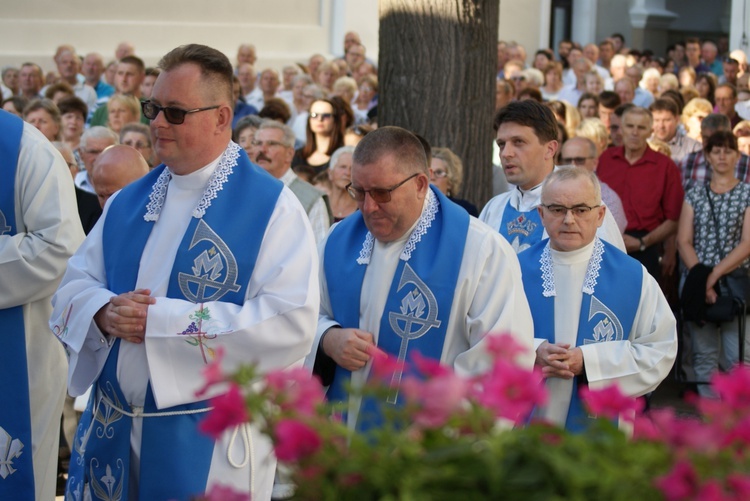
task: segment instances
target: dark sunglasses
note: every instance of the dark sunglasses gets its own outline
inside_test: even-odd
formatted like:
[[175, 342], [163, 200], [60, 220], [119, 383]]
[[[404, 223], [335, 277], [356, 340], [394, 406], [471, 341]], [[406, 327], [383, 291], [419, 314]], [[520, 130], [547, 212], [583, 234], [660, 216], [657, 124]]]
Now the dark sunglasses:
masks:
[[178, 125], [184, 123], [185, 117], [188, 114], [219, 108], [219, 105], [208, 107], [186, 110], [171, 106], [163, 107], [156, 104], [151, 101], [145, 101], [141, 103], [143, 115], [150, 120], [154, 120], [162, 110], [165, 118], [170, 124]]
[[375, 188], [368, 190], [363, 190], [359, 188], [355, 188], [350, 182], [346, 187], [346, 190], [355, 201], [360, 202], [364, 202], [366, 194], [369, 194], [373, 201], [377, 203], [387, 203], [391, 201], [391, 193], [395, 190], [403, 185], [408, 181], [419, 175], [421, 173], [415, 173], [391, 188]]

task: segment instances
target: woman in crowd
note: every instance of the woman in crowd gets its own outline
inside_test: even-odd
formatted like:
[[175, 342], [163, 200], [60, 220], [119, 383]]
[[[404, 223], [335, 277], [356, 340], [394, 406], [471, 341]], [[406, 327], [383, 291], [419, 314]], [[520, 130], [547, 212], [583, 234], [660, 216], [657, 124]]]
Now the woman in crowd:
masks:
[[546, 103], [552, 110], [555, 115], [558, 122], [564, 126], [567, 138], [575, 137], [575, 131], [581, 121], [581, 117], [576, 107], [565, 101], [551, 101]]
[[44, 94], [44, 97], [53, 101], [57, 106], [61, 100], [69, 97], [76, 96], [72, 88], [68, 83], [64, 82], [58, 82], [49, 86], [48, 86]]
[[333, 87], [332, 94], [340, 97], [351, 106], [358, 89], [356, 80], [351, 77], [345, 76], [340, 77], [334, 82]]
[[344, 122], [345, 118], [343, 108], [330, 99], [319, 99], [312, 103], [307, 124], [307, 139], [304, 147], [296, 151], [292, 162], [292, 166], [297, 174], [309, 181], [328, 168], [331, 154], [343, 145], [344, 132], [346, 128]]
[[325, 62], [320, 65], [317, 70], [317, 75], [316, 82], [326, 93], [330, 94], [333, 90], [333, 85], [339, 76], [339, 71], [337, 66], [331, 62]]
[[60, 141], [61, 119], [59, 108], [50, 100], [45, 98], [43, 99], [36, 99], [30, 102], [23, 111], [23, 119], [41, 131], [49, 141]]
[[374, 131], [374, 128], [365, 124], [360, 125], [355, 125], [350, 127], [345, 130], [344, 139], [344, 144], [347, 146], [356, 146], [363, 137], [370, 132]]
[[139, 151], [151, 168], [159, 164], [160, 162], [153, 149], [149, 127], [141, 123], [137, 122], [124, 125], [120, 133], [120, 143], [131, 147]]
[[377, 77], [373, 75], [367, 75], [363, 76], [359, 85], [357, 97], [352, 106], [356, 118], [359, 124], [367, 121], [367, 114], [374, 105], [377, 104], [377, 100], [378, 86]]
[[674, 74], [670, 73], [666, 73], [661, 75], [659, 79], [658, 89], [657, 90], [658, 96], [656, 95], [654, 97], [662, 97], [664, 93], [671, 90], [674, 91], [679, 91], [679, 82], [677, 78]]
[[2, 109], [19, 117], [19, 118], [23, 118], [23, 111], [28, 103], [26, 99], [20, 96], [14, 96], [3, 100], [2, 105]]
[[338, 222], [344, 218], [357, 210], [357, 203], [349, 194], [345, 188], [351, 183], [352, 154], [354, 150], [354, 146], [343, 146], [335, 151], [331, 157], [329, 168], [320, 174], [316, 179], [315, 186], [323, 191], [328, 195], [330, 204], [331, 211], [334, 217], [334, 222]]
[[716, 77], [712, 74], [708, 73], [700, 73], [697, 77], [694, 85], [700, 97], [709, 101], [713, 107], [715, 104], [715, 100], [714, 96], [717, 83]]
[[685, 128], [687, 136], [697, 141], [702, 142], [700, 131], [703, 118], [712, 113], [713, 109], [712, 105], [708, 100], [700, 98], [694, 98], [687, 103], [683, 109], [681, 120]]
[[563, 86], [562, 77], [563, 72], [562, 65], [558, 62], [551, 62], [542, 70], [544, 75], [545, 81], [544, 85], [539, 88], [545, 101], [555, 100]]
[[584, 75], [584, 80], [585, 84], [586, 92], [598, 96], [604, 89], [604, 82], [600, 74], [595, 70], [591, 70]]
[[263, 119], [256, 115], [249, 115], [239, 120], [233, 130], [232, 140], [245, 150], [251, 160], [254, 161], [254, 150], [253, 144], [255, 133], [263, 122]]
[[[713, 172], [709, 185], [697, 185], [687, 191], [678, 226], [677, 245], [681, 259], [689, 271], [682, 291], [683, 303], [697, 304], [697, 308], [685, 308], [688, 319], [686, 326], [692, 338], [693, 352], [693, 367], [698, 381], [708, 382], [712, 374], [717, 368], [728, 369], [739, 360], [739, 339], [736, 320], [719, 324], [701, 321], [700, 307], [717, 301], [717, 287], [725, 291], [725, 276], [747, 275], [750, 268], [750, 186], [735, 177], [735, 166], [740, 154], [737, 147], [736, 138], [729, 131], [718, 131], [709, 138], [705, 150], [706, 158]], [[698, 384], [698, 390], [700, 395], [711, 396], [711, 390], [707, 384]]]
[[291, 112], [287, 103], [283, 99], [276, 97], [265, 100], [263, 108], [259, 111], [258, 116], [265, 119], [275, 120], [285, 125], [291, 118]]
[[681, 68], [678, 73], [678, 77], [679, 83], [681, 88], [689, 88], [694, 87], [697, 76], [695, 70], [691, 67], [686, 65]]
[[661, 74], [659, 72], [656, 68], [650, 67], [645, 70], [639, 84], [640, 87], [645, 90], [652, 94], [655, 98], [659, 96], [659, 87]]
[[744, 120], [738, 123], [733, 129], [733, 133], [737, 139], [738, 145], [738, 150], [743, 154], [750, 156], [750, 121]]
[[583, 121], [588, 118], [598, 118], [599, 106], [599, 100], [596, 94], [587, 92], [582, 94], [579, 100], [577, 108]]
[[432, 158], [430, 170], [430, 182], [451, 200], [465, 209], [471, 216], [478, 217], [478, 212], [477, 207], [466, 200], [457, 198], [460, 191], [463, 179], [463, 167], [460, 158], [448, 148], [438, 147], [432, 149]]
[[88, 112], [87, 106], [84, 101], [74, 95], [65, 99], [61, 100], [58, 106], [61, 117], [61, 133], [62, 141], [69, 147], [73, 154], [79, 170], [85, 168], [79, 149], [80, 139], [84, 131], [86, 119]]
[[141, 108], [139, 100], [133, 96], [121, 94], [116, 94], [110, 97], [107, 103], [108, 121], [108, 127], [119, 135], [122, 128], [125, 124], [139, 122], [141, 114]]

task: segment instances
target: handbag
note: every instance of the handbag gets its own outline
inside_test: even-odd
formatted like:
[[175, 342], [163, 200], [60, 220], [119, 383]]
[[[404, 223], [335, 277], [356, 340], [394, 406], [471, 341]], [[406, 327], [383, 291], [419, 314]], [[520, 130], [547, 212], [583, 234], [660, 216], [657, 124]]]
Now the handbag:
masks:
[[[737, 268], [728, 274], [721, 277], [717, 283], [718, 287], [715, 287], [718, 295], [715, 303], [706, 306], [705, 315], [705, 320], [709, 322], [720, 323], [731, 321], [735, 319], [737, 315], [746, 313], [746, 300], [750, 295], [750, 277], [745, 269]], [[711, 214], [715, 227], [719, 227], [714, 211], [713, 204], [708, 192], [708, 186], [706, 186], [706, 195], [709, 203]], [[723, 260], [725, 256], [722, 252], [721, 260]]]

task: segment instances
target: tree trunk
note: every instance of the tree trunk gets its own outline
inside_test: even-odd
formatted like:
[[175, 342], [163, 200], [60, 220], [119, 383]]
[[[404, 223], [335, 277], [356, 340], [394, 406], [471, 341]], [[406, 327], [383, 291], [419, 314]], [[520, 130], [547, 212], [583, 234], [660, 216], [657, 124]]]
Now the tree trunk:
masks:
[[380, 0], [379, 57], [379, 86], [378, 125], [397, 125], [420, 134], [434, 147], [448, 147], [462, 159], [464, 170], [464, 181], [460, 196], [469, 200], [481, 208], [492, 195], [492, 142], [494, 135], [492, 124], [495, 98], [496, 50], [499, 16], [499, 0]]

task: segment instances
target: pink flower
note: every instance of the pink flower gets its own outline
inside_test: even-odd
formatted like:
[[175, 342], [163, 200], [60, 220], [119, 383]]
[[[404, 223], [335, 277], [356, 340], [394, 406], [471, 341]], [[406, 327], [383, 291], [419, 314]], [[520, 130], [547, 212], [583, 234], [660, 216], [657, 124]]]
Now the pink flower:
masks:
[[402, 367], [402, 365], [397, 358], [390, 355], [377, 347], [373, 345], [369, 347], [368, 352], [372, 359], [372, 373], [375, 378], [390, 385], [393, 374]]
[[670, 473], [665, 476], [656, 479], [655, 483], [657, 487], [664, 495], [667, 501], [680, 501], [693, 498], [698, 489], [698, 477], [691, 464], [685, 461], [680, 461], [674, 467]]
[[211, 488], [206, 493], [202, 498], [203, 501], [250, 501], [251, 497], [250, 494], [234, 490], [232, 487], [219, 484], [213, 484]]
[[750, 367], [743, 365], [738, 365], [729, 372], [725, 374], [718, 372], [712, 377], [711, 384], [713, 388], [722, 400], [728, 404], [734, 411], [750, 411]]
[[419, 372], [426, 377], [433, 377], [444, 376], [453, 373], [451, 369], [443, 365], [437, 360], [423, 356], [421, 353], [416, 351], [412, 353], [410, 361], [417, 370]]
[[725, 496], [721, 484], [715, 479], [709, 479], [701, 487], [695, 498], [701, 501], [730, 501], [731, 498]]
[[319, 449], [322, 444], [321, 438], [311, 427], [301, 422], [289, 419], [281, 419], [275, 427], [274, 433], [276, 438], [274, 448], [277, 458], [281, 461], [290, 462], [298, 460], [313, 454]]
[[479, 388], [472, 388], [473, 398], [482, 406], [495, 412], [496, 416], [510, 419], [517, 423], [523, 422], [535, 406], [545, 404], [547, 397], [546, 389], [542, 383], [541, 373], [537, 371], [531, 372], [499, 358], [489, 372], [476, 379], [479, 384]]
[[267, 386], [271, 393], [271, 400], [278, 405], [284, 411], [292, 410], [302, 415], [313, 415], [318, 405], [324, 402], [324, 392], [319, 380], [311, 375], [308, 370], [301, 368], [269, 372], [266, 376]]
[[615, 419], [619, 417], [632, 420], [635, 413], [640, 412], [643, 408], [643, 402], [638, 399], [624, 395], [617, 385], [611, 385], [600, 390], [592, 390], [587, 387], [580, 388], [580, 394], [581, 398], [588, 409], [592, 414], [610, 419]]
[[508, 333], [496, 334], [491, 333], [486, 336], [485, 340], [488, 352], [492, 355], [494, 360], [505, 360], [511, 362], [519, 355], [525, 353], [529, 350], [520, 344], [515, 337]]
[[227, 429], [249, 421], [249, 416], [245, 404], [244, 398], [238, 385], [231, 383], [227, 392], [212, 399], [211, 404], [214, 408], [210, 411], [208, 415], [199, 425], [200, 431], [216, 439]]
[[745, 500], [750, 499], [750, 476], [744, 476], [734, 473], [727, 476], [727, 483], [729, 490], [735, 494], [735, 499]]
[[453, 415], [459, 412], [467, 394], [468, 382], [448, 370], [445, 374], [424, 381], [414, 377], [407, 377], [402, 381], [401, 388], [408, 401], [416, 404], [418, 410], [414, 414], [415, 424], [427, 428], [437, 428], [443, 425]]
[[204, 386], [195, 392], [196, 396], [199, 397], [203, 396], [209, 389], [211, 387], [226, 380], [221, 367], [224, 355], [224, 347], [220, 345], [215, 350], [215, 356], [213, 360], [202, 369], [202, 373], [204, 381]]

